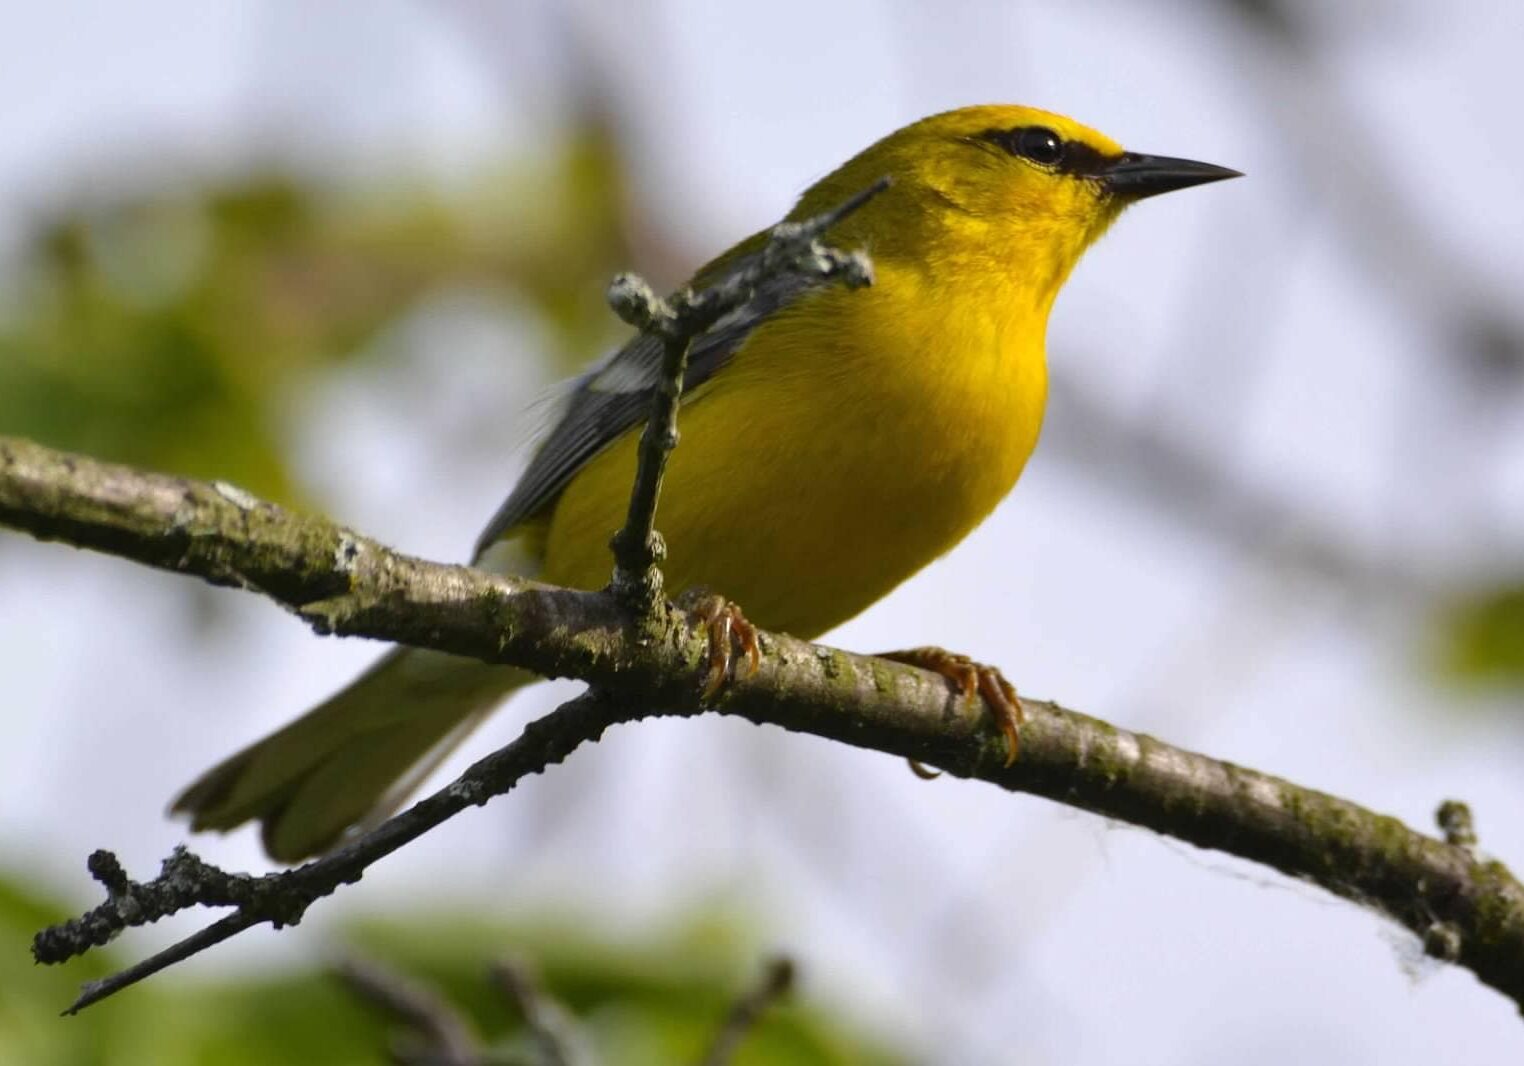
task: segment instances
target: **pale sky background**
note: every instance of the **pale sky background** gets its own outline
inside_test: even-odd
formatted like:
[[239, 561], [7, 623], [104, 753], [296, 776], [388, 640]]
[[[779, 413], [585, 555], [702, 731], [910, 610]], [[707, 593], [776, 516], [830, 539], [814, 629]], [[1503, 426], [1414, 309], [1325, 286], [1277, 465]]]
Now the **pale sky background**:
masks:
[[[578, 39], [604, 69], [638, 174], [634, 194], [694, 264], [782, 214], [808, 182], [892, 127], [947, 106], [1004, 99], [1050, 107], [1100, 127], [1133, 148], [1230, 164], [1249, 178], [1143, 204], [1087, 257], [1057, 305], [1049, 338], [1055, 376], [1116, 415], [1201, 451], [1235, 482], [1283, 501], [1299, 520], [1422, 576], [1501, 570], [1524, 561], [1524, 406], [1517, 386], [1478, 397], [1459, 384], [1435, 302], [1476, 295], [1512, 315], [1524, 277], [1524, 144], [1515, 134], [1524, 5], [1500, 2], [1301, 5], [1325, 32], [1299, 67], [1205, 3], [813, 3], [597, 5], [569, 4]], [[1426, 962], [1411, 939], [1367, 912], [1253, 866], [978, 783], [916, 781], [897, 760], [728, 720], [625, 726], [569, 763], [388, 861], [293, 932], [250, 934], [171, 974], [322, 958], [334, 919], [449, 896], [511, 916], [554, 904], [619, 931], [639, 929], [698, 899], [728, 901], [758, 915], [772, 944], [797, 956], [811, 992], [940, 1063], [1494, 1063], [1524, 1060], [1524, 1033], [1514, 1007], [1463, 971]], [[1425, 679], [1423, 616], [1293, 566], [1264, 545], [1223, 539], [1153, 503], [1122, 455], [1086, 467], [1056, 443], [1055, 422], [1014, 495], [964, 545], [827, 640], [860, 651], [935, 642], [1001, 665], [1024, 691], [1431, 826], [1438, 801], [1456, 794], [1474, 806], [1485, 850], [1524, 868], [1524, 740], [1516, 704], [1465, 695]], [[462, 0], [368, 3], [5, 3], [0, 26], [0, 251], [62, 193], [231, 170], [253, 159], [293, 156], [320, 170], [451, 183], [506, 155], [543, 152], [568, 104], [566, 40], [551, 5]], [[321, 639], [257, 598], [222, 592], [226, 624], [201, 632], [181, 578], [7, 536], [0, 546], [0, 861], [86, 899], [85, 854], [106, 845], [144, 875], [184, 836], [162, 813], [170, 794], [211, 762], [326, 695], [376, 654], [370, 645]], [[463, 453], [453, 423], [501, 422], [505, 450], [544, 379], [534, 324], [445, 301], [414, 313], [384, 340], [386, 361], [337, 371], [290, 400], [299, 467], [341, 520], [409, 552], [459, 559], [508, 487], [521, 455]], [[451, 765], [482, 754], [574, 688], [547, 684], [519, 697]], [[262, 861], [245, 834], [193, 842], [210, 860], [245, 869]], [[134, 956], [191, 926], [124, 937]]]

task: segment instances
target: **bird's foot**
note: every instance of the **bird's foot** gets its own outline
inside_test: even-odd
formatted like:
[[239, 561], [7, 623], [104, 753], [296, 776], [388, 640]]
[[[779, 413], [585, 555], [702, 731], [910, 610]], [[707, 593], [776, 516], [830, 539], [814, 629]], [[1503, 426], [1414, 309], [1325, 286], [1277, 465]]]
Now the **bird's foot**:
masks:
[[739, 606], [721, 596], [699, 588], [686, 593], [676, 601], [689, 617], [706, 626], [709, 646], [708, 664], [702, 696], [705, 701], [717, 694], [732, 674], [736, 652], [743, 654], [747, 662], [746, 677], [755, 674], [759, 668], [761, 655], [756, 628], [746, 618]]
[[[880, 658], [918, 667], [939, 674], [951, 682], [964, 699], [980, 696], [995, 718], [1007, 742], [1006, 766], [1015, 763], [1019, 749], [1019, 732], [1024, 720], [1024, 714], [1016, 689], [997, 668], [976, 662], [967, 656], [951, 652], [937, 646], [927, 646], [879, 654]], [[922, 766], [911, 760], [912, 769], [920, 776], [930, 776]]]

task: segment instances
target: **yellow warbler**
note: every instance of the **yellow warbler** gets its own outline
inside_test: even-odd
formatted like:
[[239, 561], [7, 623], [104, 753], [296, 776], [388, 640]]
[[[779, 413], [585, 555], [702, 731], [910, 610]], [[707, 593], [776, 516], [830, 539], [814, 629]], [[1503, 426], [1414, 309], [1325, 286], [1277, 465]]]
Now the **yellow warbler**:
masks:
[[[875, 285], [855, 292], [788, 279], [763, 284], [749, 305], [694, 342], [682, 420], [682, 444], [670, 457], [659, 524], [671, 552], [664, 567], [670, 590], [710, 588], [733, 598], [757, 625], [811, 639], [861, 611], [964, 537], [1011, 490], [1037, 440], [1046, 396], [1044, 337], [1050, 307], [1078, 258], [1129, 203], [1150, 195], [1236, 176], [1235, 171], [1193, 161], [1129, 153], [1104, 135], [1054, 113], [1004, 105], [971, 107], [931, 116], [884, 137], [804, 192], [790, 219], [825, 212], [887, 174], [891, 187], [831, 232], [832, 244], [866, 249], [875, 264]], [[290, 862], [331, 846], [345, 830], [392, 808], [457, 740], [531, 674], [427, 651], [398, 649], [316, 709], [208, 771], [175, 802], [197, 828], [227, 829], [258, 818], [270, 856]], [[635, 467], [636, 442], [661, 362], [656, 342], [638, 337], [575, 381], [561, 415], [477, 545], [476, 565], [583, 589], [601, 588], [611, 568], [607, 545], [624, 518]], [[1013, 728], [1014, 694], [996, 674], [949, 653], [920, 649], [898, 657], [941, 670], [981, 693]], [[699, 271], [695, 285], [763, 245], [759, 233]]]

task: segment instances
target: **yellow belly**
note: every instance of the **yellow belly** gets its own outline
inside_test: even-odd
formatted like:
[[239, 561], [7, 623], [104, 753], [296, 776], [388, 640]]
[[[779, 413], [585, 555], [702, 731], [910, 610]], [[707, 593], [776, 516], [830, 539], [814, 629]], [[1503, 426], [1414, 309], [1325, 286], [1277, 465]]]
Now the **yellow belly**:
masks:
[[[656, 523], [670, 548], [665, 570], [670, 593], [701, 585], [733, 599], [758, 626], [812, 638], [853, 616], [960, 541], [1012, 488], [1037, 439], [1046, 392], [1043, 339], [1045, 314], [987, 307], [976, 293], [925, 293], [920, 278], [907, 276], [859, 293], [825, 291], [812, 298], [826, 303], [809, 314], [786, 314], [762, 327], [680, 414], [681, 442], [670, 460]], [[566, 488], [549, 521], [542, 575], [546, 581], [584, 588], [601, 587], [611, 571], [608, 541], [623, 520], [634, 473], [637, 430], [597, 455]], [[898, 315], [884, 301], [912, 310]]]

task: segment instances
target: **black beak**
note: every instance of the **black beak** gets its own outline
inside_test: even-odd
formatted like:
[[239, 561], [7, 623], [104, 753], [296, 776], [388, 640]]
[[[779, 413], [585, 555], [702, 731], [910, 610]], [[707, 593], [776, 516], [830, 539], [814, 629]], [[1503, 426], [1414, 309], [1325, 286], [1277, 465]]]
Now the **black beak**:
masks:
[[1241, 172], [1210, 164], [1185, 159], [1130, 153], [1126, 153], [1105, 168], [1100, 177], [1109, 192], [1133, 200], [1203, 184], [1242, 176]]

